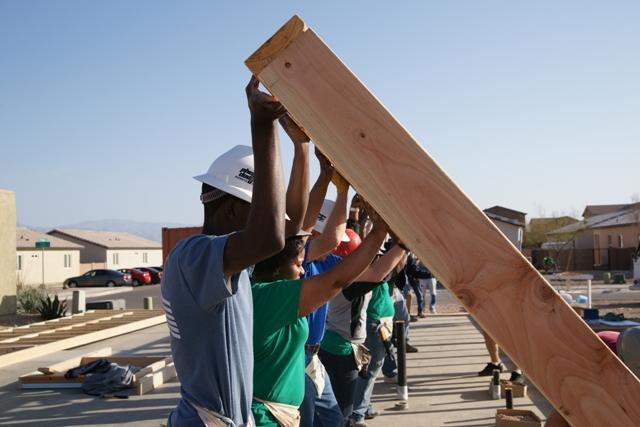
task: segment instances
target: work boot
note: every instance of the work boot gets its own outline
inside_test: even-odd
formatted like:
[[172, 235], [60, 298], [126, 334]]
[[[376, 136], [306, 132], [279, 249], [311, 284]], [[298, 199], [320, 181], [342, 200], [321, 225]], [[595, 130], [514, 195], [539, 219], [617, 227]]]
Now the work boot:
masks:
[[411, 323], [416, 322], [418, 321], [418, 317], [414, 315], [410, 315], [410, 321]]
[[366, 411], [364, 419], [367, 420], [372, 419], [378, 416], [379, 415], [379, 411], [372, 407], [371, 407]]
[[419, 352], [418, 348], [408, 343], [405, 344], [406, 353], [415, 353]]
[[422, 311], [421, 310], [418, 314], [418, 317], [421, 318], [425, 318], [427, 317], [425, 313]]
[[478, 371], [478, 376], [491, 376], [493, 375], [493, 371], [497, 369], [499, 372], [503, 372], [505, 368], [504, 369], [504, 365], [501, 362], [497, 364], [491, 363], [491, 362], [484, 366], [486, 367], [479, 372]]

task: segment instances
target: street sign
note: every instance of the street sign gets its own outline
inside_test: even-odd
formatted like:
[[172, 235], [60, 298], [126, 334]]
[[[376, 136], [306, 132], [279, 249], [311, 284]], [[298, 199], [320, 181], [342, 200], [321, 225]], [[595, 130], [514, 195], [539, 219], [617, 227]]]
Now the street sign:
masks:
[[50, 241], [46, 239], [38, 239], [40, 240], [36, 241], [35, 246], [37, 248], [49, 248], [50, 246]]

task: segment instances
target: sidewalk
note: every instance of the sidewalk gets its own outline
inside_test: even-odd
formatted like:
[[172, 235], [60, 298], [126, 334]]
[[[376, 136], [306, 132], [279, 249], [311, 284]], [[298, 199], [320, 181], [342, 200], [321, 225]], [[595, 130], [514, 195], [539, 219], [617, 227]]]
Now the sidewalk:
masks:
[[[372, 427], [404, 426], [454, 426], [494, 426], [495, 409], [503, 406], [503, 401], [493, 401], [488, 398], [488, 377], [479, 378], [475, 373], [487, 363], [487, 355], [482, 336], [470, 322], [467, 315], [435, 315], [411, 324], [411, 343], [419, 347], [420, 352], [408, 355], [409, 409], [402, 411], [392, 411], [396, 400], [395, 387], [379, 380], [374, 391], [374, 403], [381, 415], [366, 423]], [[102, 399], [82, 394], [79, 390], [19, 390], [16, 381], [19, 376], [46, 365], [105, 347], [112, 347], [114, 353], [154, 355], [170, 355], [168, 330], [165, 324], [71, 350], [64, 351], [3, 368], [0, 374], [0, 425], [30, 425], [43, 423], [49, 426], [114, 426], [118, 425], [137, 426], [160, 426], [179, 400], [179, 384], [176, 379], [146, 395], [132, 396], [128, 399]], [[530, 399], [514, 399], [516, 408], [534, 409], [540, 416], [550, 411], [550, 407], [540, 395], [530, 388], [529, 396], [538, 404], [538, 410]]]
[[[374, 390], [373, 402], [380, 415], [376, 418], [366, 422], [369, 427], [398, 426], [409, 427], [416, 426], [427, 427], [453, 426], [457, 427], [470, 426], [495, 426], [495, 409], [504, 407], [504, 400], [490, 400], [488, 392], [489, 377], [478, 377], [477, 372], [483, 368], [488, 361], [488, 356], [482, 336], [471, 323], [467, 315], [448, 315], [443, 314], [428, 317], [412, 324], [410, 332], [411, 343], [419, 348], [419, 353], [407, 354], [407, 374], [409, 389], [409, 409], [398, 411], [392, 409], [397, 401], [395, 386], [386, 384], [379, 378]], [[518, 409], [529, 409], [535, 411], [544, 420], [544, 414], [551, 412], [551, 407], [541, 395], [529, 385], [529, 398], [514, 398], [514, 407]], [[503, 373], [502, 378], [507, 379], [510, 373]]]

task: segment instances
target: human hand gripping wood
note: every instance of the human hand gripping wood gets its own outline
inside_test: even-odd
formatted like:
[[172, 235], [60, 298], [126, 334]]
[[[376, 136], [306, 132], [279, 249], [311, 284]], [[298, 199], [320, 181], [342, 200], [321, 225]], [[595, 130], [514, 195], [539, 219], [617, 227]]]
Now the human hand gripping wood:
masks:
[[640, 419], [640, 382], [602, 342], [585, 323], [448, 175], [413, 137], [318, 36], [299, 17], [293, 17], [282, 29], [246, 61], [247, 65], [282, 102], [314, 141], [361, 194], [372, 202], [407, 245], [461, 302], [473, 316], [554, 406], [573, 426], [637, 426]]
[[251, 113], [252, 122], [256, 122], [260, 123], [265, 122], [272, 122], [286, 113], [286, 110], [282, 104], [278, 101], [276, 97], [263, 92], [259, 90], [260, 81], [253, 75], [245, 90], [247, 97], [249, 109]]
[[294, 144], [295, 145], [309, 143], [310, 139], [307, 135], [295, 122], [288, 114], [285, 114], [278, 119], [281, 125]]

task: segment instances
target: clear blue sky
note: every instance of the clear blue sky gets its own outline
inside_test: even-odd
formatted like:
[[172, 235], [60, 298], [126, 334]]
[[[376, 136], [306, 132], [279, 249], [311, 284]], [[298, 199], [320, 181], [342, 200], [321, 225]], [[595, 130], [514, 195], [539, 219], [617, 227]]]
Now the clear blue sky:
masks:
[[[34, 225], [54, 225], [105, 218], [200, 223], [199, 186], [191, 177], [204, 171], [216, 156], [237, 143], [249, 144], [248, 114], [243, 89], [250, 76], [242, 61], [293, 14], [300, 14], [402, 122], [481, 209], [498, 203], [530, 214], [581, 211], [585, 204], [628, 202], [640, 189], [640, 1], [443, 1], [389, 2], [325, 1], [321, 2], [107, 1], [16, 1], [0, 1], [0, 187], [16, 191], [19, 222]], [[283, 138], [286, 169], [293, 151]]]

